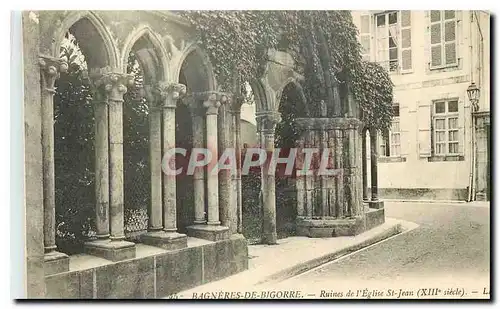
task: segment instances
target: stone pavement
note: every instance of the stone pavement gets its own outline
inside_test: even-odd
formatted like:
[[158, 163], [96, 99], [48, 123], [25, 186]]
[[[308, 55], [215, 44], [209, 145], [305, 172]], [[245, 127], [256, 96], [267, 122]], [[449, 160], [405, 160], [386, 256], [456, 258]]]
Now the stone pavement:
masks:
[[198, 297], [201, 293], [212, 292], [244, 292], [261, 289], [266, 285], [281, 281], [302, 273], [353, 252], [369, 246], [393, 236], [416, 228], [418, 225], [408, 221], [386, 218], [386, 222], [382, 225], [353, 237], [318, 238], [298, 237], [291, 237], [279, 240], [277, 245], [252, 245], [248, 246], [249, 256], [249, 266], [247, 270], [224, 279], [199, 286], [189, 290], [178, 293], [177, 298], [193, 298], [194, 294]]

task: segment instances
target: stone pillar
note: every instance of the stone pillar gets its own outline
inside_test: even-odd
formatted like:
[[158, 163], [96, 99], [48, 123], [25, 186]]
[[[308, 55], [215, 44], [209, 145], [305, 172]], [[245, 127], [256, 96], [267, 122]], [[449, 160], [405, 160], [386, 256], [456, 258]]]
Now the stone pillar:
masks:
[[162, 212], [162, 162], [161, 117], [161, 99], [157, 95], [154, 88], [157, 85], [148, 85], [144, 87], [149, 109], [149, 152], [151, 175], [151, 202], [148, 208], [148, 233], [161, 231], [163, 229]]
[[[193, 173], [194, 191], [194, 211], [195, 213], [194, 224], [206, 224], [205, 211], [205, 171], [201, 168], [196, 168]], [[204, 148], [204, 120], [202, 114], [202, 107], [194, 97], [190, 97], [188, 100], [188, 104], [191, 112], [193, 129], [192, 131], [193, 137], [192, 148]]]
[[362, 186], [363, 202], [368, 202], [368, 198], [367, 173], [367, 159], [366, 138], [366, 132], [363, 128], [362, 133], [362, 182]]
[[[151, 162], [152, 166], [152, 173], [160, 171], [160, 176], [155, 178], [155, 185], [160, 182], [160, 204], [156, 206], [156, 211], [153, 213], [161, 218], [152, 218], [157, 223], [163, 224], [163, 230], [154, 230], [149, 232], [142, 237], [143, 242], [147, 244], [160, 247], [167, 250], [174, 250], [187, 247], [187, 236], [184, 234], [177, 233], [176, 192], [176, 175], [172, 175], [165, 173], [161, 174], [161, 166], [162, 162]], [[158, 131], [150, 136], [155, 136], [160, 135], [162, 138], [159, 143], [155, 141], [156, 145], [154, 150], [158, 153], [153, 156], [159, 155], [163, 158], [172, 149], [176, 147], [175, 134], [175, 112], [177, 101], [181, 95], [186, 94], [186, 89], [185, 85], [179, 84], [169, 84], [162, 82], [157, 85], [153, 91], [157, 103], [157, 107], [162, 113], [163, 123], [163, 127], [154, 126]], [[169, 164], [172, 169], [175, 169], [175, 164], [171, 164], [175, 159], [175, 154], [171, 154], [174, 156], [162, 164]], [[163, 144], [163, 153], [161, 150], [161, 144]], [[159, 166], [153, 166], [154, 163]], [[160, 114], [157, 110], [156, 114]], [[164, 192], [162, 197], [161, 192]]]
[[[233, 212], [231, 208], [238, 206], [232, 204], [232, 197], [233, 193], [232, 186], [232, 179], [233, 168], [229, 169], [222, 169], [218, 172], [219, 176], [219, 181], [218, 185], [219, 197], [218, 205], [219, 209], [219, 214], [221, 225], [228, 227], [231, 232], [231, 234], [236, 233], [237, 229], [232, 223], [231, 216]], [[231, 136], [232, 118], [230, 111], [232, 103], [230, 97], [226, 102], [219, 107], [217, 124], [218, 134], [218, 145], [216, 146], [218, 149], [219, 157], [227, 150], [231, 151], [235, 154]], [[231, 161], [236, 160], [236, 155], [230, 158]], [[224, 162], [236, 166], [235, 162], [229, 162]]]
[[232, 132], [234, 143], [233, 142], [235, 152], [236, 162], [236, 170], [232, 174], [232, 184], [234, 191], [232, 198], [234, 204], [233, 208], [235, 211], [234, 216], [235, 216], [232, 220], [236, 222], [236, 231], [232, 229], [232, 233], [237, 232], [241, 234], [243, 232], [242, 215], [242, 190], [241, 159], [242, 153], [241, 146], [241, 107], [244, 101], [239, 97], [235, 97], [232, 101], [231, 107], [232, 121]]
[[56, 251], [55, 235], [56, 231], [55, 208], [55, 176], [54, 153], [54, 111], [53, 100], [55, 91], [54, 87], [55, 81], [59, 76], [59, 73], [67, 70], [68, 66], [63, 60], [44, 56], [39, 59], [41, 78], [41, 111], [42, 119], [41, 126], [42, 148], [42, 164], [43, 186], [43, 203], [44, 221], [43, 225], [44, 247], [44, 263], [45, 275], [68, 271], [69, 269], [69, 259], [66, 254]]
[[377, 137], [377, 133], [376, 129], [370, 129], [370, 140], [371, 162], [371, 195], [370, 208], [383, 208], [383, 203], [378, 200], [378, 174], [377, 168], [378, 170], [377, 161], [378, 154]]
[[[263, 225], [262, 242], [265, 244], [277, 244], [276, 219], [276, 204], [275, 181], [275, 171], [269, 171], [269, 161], [268, 159], [262, 167], [262, 184], [263, 206]], [[281, 115], [277, 112], [266, 112], [257, 116], [260, 121], [261, 133], [263, 136], [263, 146], [267, 153], [269, 158], [274, 151], [274, 137], [276, 125], [281, 121]]]
[[228, 95], [218, 92], [206, 92], [194, 94], [195, 102], [201, 100], [205, 109], [206, 121], [205, 119], [206, 126], [205, 130], [206, 138], [206, 147], [211, 153], [212, 159], [208, 166], [206, 175], [207, 201], [207, 220], [206, 224], [200, 224], [187, 227], [188, 235], [199, 238], [215, 241], [221, 240], [229, 238], [229, 228], [221, 225], [219, 214], [219, 183], [218, 172], [212, 172], [214, 166], [217, 170], [218, 150], [218, 128], [217, 124], [218, 108], [228, 101]]
[[[96, 214], [98, 225], [98, 240], [85, 243], [85, 251], [90, 254], [96, 255], [114, 261], [135, 258], [135, 244], [124, 240], [123, 183], [123, 114], [122, 110], [123, 100], [123, 95], [127, 90], [127, 86], [134, 85], [132, 76], [121, 73], [112, 72], [107, 68], [92, 71], [91, 76], [93, 83], [95, 99], [108, 104], [108, 116], [101, 103], [96, 109], [96, 172], [96, 176], [97, 210]], [[106, 182], [106, 156], [109, 156], [109, 190], [105, 193]], [[105, 235], [106, 231], [105, 223], [110, 221], [110, 236]], [[109, 137], [109, 153], [105, 154], [107, 141], [106, 132]], [[107, 209], [106, 195], [109, 195], [109, 209]], [[106, 117], [108, 122], [106, 127]], [[107, 219], [109, 213], [109, 221]]]

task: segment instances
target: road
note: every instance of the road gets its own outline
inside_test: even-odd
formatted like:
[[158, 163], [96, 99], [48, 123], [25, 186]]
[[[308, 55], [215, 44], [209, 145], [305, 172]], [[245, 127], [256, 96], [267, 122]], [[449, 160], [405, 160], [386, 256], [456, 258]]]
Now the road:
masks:
[[[444, 288], [464, 288], [461, 293], [472, 294], [485, 294], [489, 290], [490, 236], [490, 217], [489, 206], [471, 206], [467, 204], [386, 203], [386, 216], [413, 222], [420, 224], [417, 228], [315, 269], [274, 285], [272, 289], [305, 289], [310, 292], [310, 296], [331, 296], [340, 291], [345, 295], [350, 290], [357, 293], [367, 287], [368, 291], [376, 289], [387, 291], [388, 286], [416, 291], [415, 288], [426, 287], [440, 287], [442, 295]], [[450, 293], [457, 292], [453, 289]]]

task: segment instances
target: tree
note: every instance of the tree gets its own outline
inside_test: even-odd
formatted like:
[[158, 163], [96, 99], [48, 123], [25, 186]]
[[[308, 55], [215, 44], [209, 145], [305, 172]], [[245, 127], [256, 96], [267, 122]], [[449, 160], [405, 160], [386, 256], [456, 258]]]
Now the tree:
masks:
[[245, 89], [244, 82], [259, 78], [262, 73], [262, 69], [267, 60], [267, 49], [273, 48], [290, 52], [299, 65], [297, 69], [305, 76], [303, 88], [311, 111], [318, 110], [315, 105], [324, 100], [330, 107], [329, 116], [342, 115], [342, 111], [335, 108], [333, 103], [340, 101], [344, 107], [348, 89], [360, 105], [363, 121], [368, 125], [381, 130], [389, 128], [392, 115], [392, 84], [387, 72], [377, 64], [371, 64], [361, 61], [360, 45], [357, 39], [358, 33], [349, 11], [186, 11], [180, 13], [192, 23], [202, 45], [209, 54], [221, 90], [230, 91], [238, 93]]

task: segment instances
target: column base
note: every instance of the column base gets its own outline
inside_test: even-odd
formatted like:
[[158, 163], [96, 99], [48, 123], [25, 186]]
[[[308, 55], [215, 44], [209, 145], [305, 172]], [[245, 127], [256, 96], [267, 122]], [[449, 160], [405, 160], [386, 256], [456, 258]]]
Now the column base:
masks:
[[365, 221], [362, 215], [357, 217], [347, 218], [323, 217], [318, 219], [306, 218], [301, 218], [296, 220], [297, 234], [299, 236], [306, 236], [312, 238], [326, 238], [344, 236], [354, 236], [362, 233], [365, 229]]
[[263, 233], [261, 238], [261, 242], [264, 244], [271, 245], [277, 245], [277, 233], [275, 232], [271, 232], [273, 233]]
[[187, 246], [187, 235], [174, 232], [157, 231], [153, 231], [145, 234], [141, 236], [141, 240], [144, 244], [153, 246], [161, 248], [167, 250], [176, 250], [188, 247]]
[[96, 256], [104, 258], [108, 260], [114, 261], [118, 261], [135, 258], [136, 254], [136, 249], [134, 243], [122, 240], [117, 240], [113, 241], [108, 239], [104, 240], [97, 240], [85, 243], [84, 247], [85, 253]]
[[69, 271], [69, 258], [66, 254], [56, 251], [52, 251], [44, 255], [44, 266], [45, 276], [51, 275], [55, 274]]
[[369, 207], [375, 209], [380, 209], [384, 208], [384, 202], [379, 200], [375, 201], [369, 201]]
[[211, 241], [218, 241], [222, 240], [229, 239], [230, 235], [229, 228], [224, 226], [218, 225], [193, 225], [187, 227], [187, 234], [192, 237], [203, 239]]

